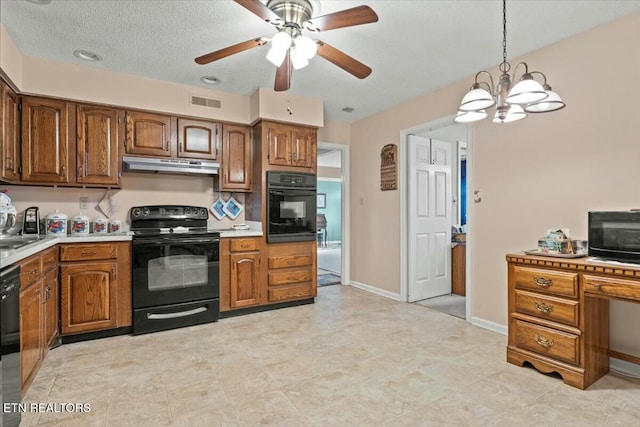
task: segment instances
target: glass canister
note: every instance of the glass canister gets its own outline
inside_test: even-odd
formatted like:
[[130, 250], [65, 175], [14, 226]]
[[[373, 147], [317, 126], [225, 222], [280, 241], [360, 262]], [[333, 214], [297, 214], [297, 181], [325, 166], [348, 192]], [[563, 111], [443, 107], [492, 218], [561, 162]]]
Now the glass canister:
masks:
[[46, 234], [51, 235], [65, 236], [67, 232], [66, 228], [67, 224], [67, 214], [62, 213], [57, 209], [46, 217]]
[[106, 234], [108, 230], [107, 224], [107, 220], [106, 219], [102, 217], [97, 217], [93, 222], [93, 233], [102, 234]]
[[79, 212], [76, 216], [72, 217], [70, 223], [70, 233], [74, 235], [87, 235], [89, 232], [89, 218], [85, 215]]
[[113, 219], [109, 224], [109, 232], [112, 233], [120, 233], [122, 230], [122, 226], [121, 221], [117, 219]]

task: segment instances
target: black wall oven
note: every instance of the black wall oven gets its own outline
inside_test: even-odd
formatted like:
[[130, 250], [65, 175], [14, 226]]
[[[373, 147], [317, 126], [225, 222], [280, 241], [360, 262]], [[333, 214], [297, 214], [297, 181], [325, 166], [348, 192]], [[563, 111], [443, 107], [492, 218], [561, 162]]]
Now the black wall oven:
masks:
[[589, 255], [624, 262], [640, 263], [640, 211], [616, 211], [612, 212], [589, 212], [588, 219], [588, 233]]
[[[132, 286], [133, 308], [133, 333], [138, 334], [216, 321], [219, 315], [219, 233], [206, 231], [206, 219], [208, 215], [206, 208], [174, 206], [132, 208], [132, 229], [134, 233], [132, 244]], [[196, 222], [184, 220], [194, 216], [201, 216]], [[160, 216], [169, 216], [171, 219], [159, 219]]]
[[279, 242], [316, 241], [316, 219], [317, 185], [316, 175], [307, 173], [275, 171], [267, 171], [267, 242], [272, 243]]

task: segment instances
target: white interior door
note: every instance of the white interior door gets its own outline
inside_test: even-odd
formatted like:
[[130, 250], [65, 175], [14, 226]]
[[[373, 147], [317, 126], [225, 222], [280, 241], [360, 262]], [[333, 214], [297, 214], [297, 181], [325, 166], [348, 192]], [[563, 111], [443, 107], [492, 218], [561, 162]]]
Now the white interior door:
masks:
[[408, 140], [409, 162], [408, 198], [409, 202], [409, 246], [408, 250], [409, 262], [409, 275], [408, 298], [411, 302], [451, 293], [451, 277], [450, 273], [452, 208], [451, 201], [451, 143], [410, 135]]

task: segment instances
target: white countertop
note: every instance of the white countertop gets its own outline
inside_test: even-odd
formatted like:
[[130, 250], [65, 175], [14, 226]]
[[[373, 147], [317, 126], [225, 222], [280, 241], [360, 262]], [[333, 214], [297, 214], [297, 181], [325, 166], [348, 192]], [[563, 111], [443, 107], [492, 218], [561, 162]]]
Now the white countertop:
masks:
[[54, 236], [44, 236], [30, 244], [24, 246], [17, 249], [9, 250], [0, 250], [0, 266], [5, 267], [17, 262], [25, 258], [57, 244], [72, 243], [106, 242], [115, 241], [129, 241], [133, 238], [131, 233], [103, 234], [94, 234], [92, 233], [85, 236], [69, 235], [64, 237]]

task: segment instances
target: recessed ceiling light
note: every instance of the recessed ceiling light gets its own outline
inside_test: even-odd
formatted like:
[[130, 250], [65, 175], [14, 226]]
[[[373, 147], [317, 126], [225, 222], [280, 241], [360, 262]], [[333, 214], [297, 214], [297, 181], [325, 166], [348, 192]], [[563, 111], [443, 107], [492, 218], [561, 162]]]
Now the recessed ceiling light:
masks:
[[203, 83], [211, 85], [216, 85], [220, 83], [222, 81], [218, 78], [213, 76], [204, 76], [199, 79], [203, 82]]
[[42, 5], [46, 5], [51, 3], [51, 0], [26, 0], [28, 1], [35, 4]]
[[77, 50], [73, 52], [74, 56], [86, 61], [98, 61], [102, 60], [102, 57], [92, 52], [84, 50]]
[[349, 113], [354, 111], [355, 109], [351, 107], [345, 107], [341, 109], [343, 110], [341, 111], [347, 112]]

